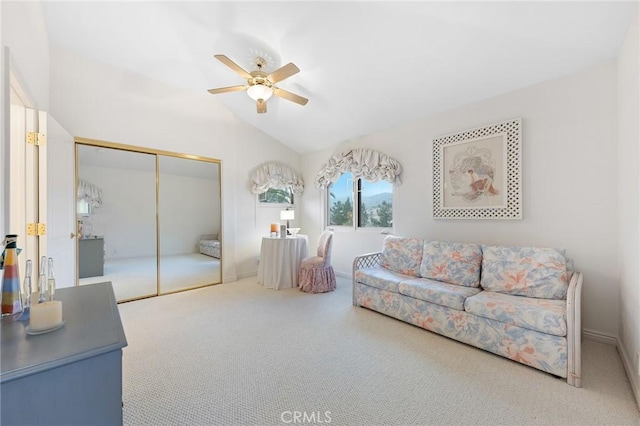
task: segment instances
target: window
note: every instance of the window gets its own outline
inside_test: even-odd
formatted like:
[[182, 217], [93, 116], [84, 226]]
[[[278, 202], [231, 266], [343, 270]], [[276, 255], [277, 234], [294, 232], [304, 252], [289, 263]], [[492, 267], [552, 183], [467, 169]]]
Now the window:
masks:
[[270, 188], [265, 192], [258, 195], [258, 202], [263, 205], [270, 204], [285, 204], [290, 205], [294, 204], [294, 195], [291, 187], [288, 187], [284, 189], [280, 189]]
[[82, 199], [77, 201], [77, 214], [81, 216], [88, 216], [92, 214], [92, 205], [90, 204], [85, 200]]
[[358, 201], [359, 209], [359, 219], [358, 223], [360, 227], [377, 227], [388, 228], [393, 226], [393, 185], [386, 181], [381, 181], [373, 183], [365, 180], [358, 179], [358, 191], [359, 197]]
[[353, 181], [351, 173], [346, 173], [341, 175], [337, 181], [328, 187], [328, 204], [329, 208], [328, 221], [328, 225], [337, 226], [353, 226]]
[[302, 194], [304, 189], [304, 183], [301, 175], [294, 170], [283, 164], [275, 162], [269, 162], [258, 167], [251, 173], [251, 192], [259, 195], [256, 197], [257, 205], [263, 207], [277, 207], [292, 206], [294, 203], [294, 194], [297, 196]]
[[344, 226], [362, 228], [388, 228], [393, 226], [393, 185], [386, 181], [370, 182], [363, 179], [358, 179], [354, 181], [351, 173], [343, 173], [337, 181], [328, 187], [327, 196], [327, 204], [328, 208], [327, 221], [327, 226]]

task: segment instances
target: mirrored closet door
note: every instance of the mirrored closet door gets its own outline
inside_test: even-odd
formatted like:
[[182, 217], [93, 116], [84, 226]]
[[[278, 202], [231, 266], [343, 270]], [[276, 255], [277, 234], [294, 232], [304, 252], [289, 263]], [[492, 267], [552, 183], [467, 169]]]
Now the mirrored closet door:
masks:
[[117, 300], [129, 300], [157, 295], [156, 169], [156, 155], [97, 146], [77, 145], [77, 194], [78, 276], [80, 285], [111, 281]]
[[221, 255], [220, 234], [220, 223], [219, 165], [217, 163], [160, 155], [158, 159], [159, 163], [159, 206], [160, 228], [160, 270], [161, 292], [168, 293], [221, 282], [220, 259]]
[[221, 234], [220, 163], [216, 160], [160, 151], [153, 151], [119, 144], [76, 138], [76, 189], [78, 285], [110, 281], [113, 286], [116, 298], [120, 302], [138, 299], [221, 283]]

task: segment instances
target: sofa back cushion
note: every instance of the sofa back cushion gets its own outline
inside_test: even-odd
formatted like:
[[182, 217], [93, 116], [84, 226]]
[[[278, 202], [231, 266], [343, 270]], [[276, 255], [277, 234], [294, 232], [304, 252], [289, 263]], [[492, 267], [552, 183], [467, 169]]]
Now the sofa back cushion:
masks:
[[423, 240], [415, 238], [411, 238], [392, 236], [388, 236], [384, 238], [382, 255], [380, 263], [383, 267], [402, 274], [418, 277], [423, 254]]
[[480, 283], [480, 270], [482, 259], [482, 253], [480, 245], [475, 244], [432, 241], [428, 241], [424, 243], [424, 252], [420, 272], [421, 277], [469, 287], [479, 287]]
[[547, 299], [566, 299], [568, 287], [567, 260], [564, 249], [551, 248], [529, 247], [483, 246], [482, 247], [483, 256], [481, 278], [481, 285], [484, 289], [500, 293]]

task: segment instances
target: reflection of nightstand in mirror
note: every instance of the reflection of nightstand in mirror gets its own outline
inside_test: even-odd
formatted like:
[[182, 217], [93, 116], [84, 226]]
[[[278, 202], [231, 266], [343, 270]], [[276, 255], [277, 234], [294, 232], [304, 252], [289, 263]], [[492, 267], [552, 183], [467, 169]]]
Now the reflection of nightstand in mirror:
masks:
[[83, 238], [79, 240], [79, 278], [84, 278], [104, 275], [104, 237], [92, 237], [90, 238]]

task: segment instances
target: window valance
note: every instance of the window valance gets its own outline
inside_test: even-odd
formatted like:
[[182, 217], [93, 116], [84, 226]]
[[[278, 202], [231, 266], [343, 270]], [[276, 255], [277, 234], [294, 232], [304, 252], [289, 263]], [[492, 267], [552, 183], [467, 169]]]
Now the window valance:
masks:
[[343, 173], [352, 173], [354, 179], [363, 179], [373, 182], [384, 180], [396, 185], [401, 183], [400, 179], [401, 167], [400, 163], [387, 155], [371, 149], [363, 148], [355, 148], [332, 157], [328, 161], [317, 174], [314, 182], [316, 187], [326, 188], [331, 184], [338, 180]]
[[78, 192], [77, 196], [79, 200], [83, 200], [93, 207], [100, 207], [102, 204], [102, 190], [98, 187], [82, 179], [79, 179], [78, 184]]
[[255, 194], [260, 194], [266, 192], [271, 188], [280, 189], [284, 189], [290, 187], [292, 191], [295, 195], [302, 195], [304, 188], [304, 182], [300, 174], [285, 165], [274, 162], [270, 162], [262, 165], [255, 169], [251, 176], [251, 192]]

